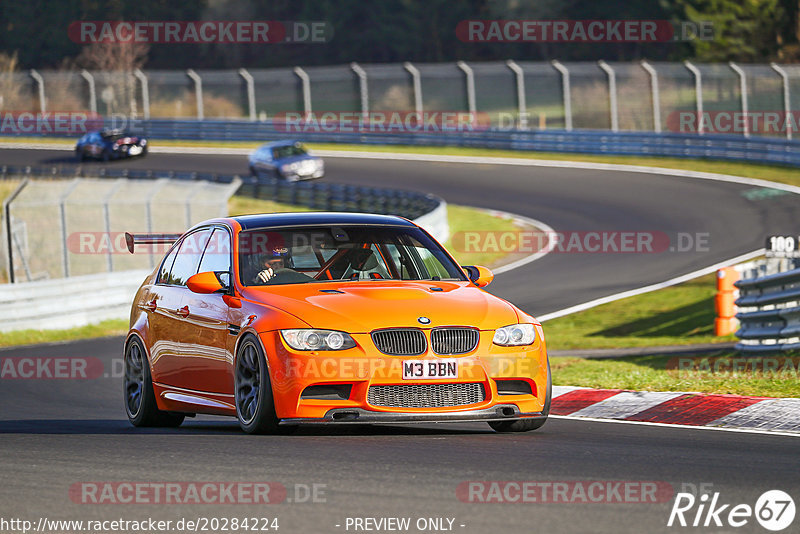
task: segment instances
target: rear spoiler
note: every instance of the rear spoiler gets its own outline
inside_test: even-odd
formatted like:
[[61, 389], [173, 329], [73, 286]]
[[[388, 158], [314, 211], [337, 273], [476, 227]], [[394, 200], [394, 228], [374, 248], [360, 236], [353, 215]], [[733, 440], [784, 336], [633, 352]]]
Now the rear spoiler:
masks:
[[133, 234], [126, 232], [125, 237], [126, 244], [129, 252], [133, 254], [135, 245], [150, 244], [169, 244], [173, 243], [180, 238], [183, 234]]

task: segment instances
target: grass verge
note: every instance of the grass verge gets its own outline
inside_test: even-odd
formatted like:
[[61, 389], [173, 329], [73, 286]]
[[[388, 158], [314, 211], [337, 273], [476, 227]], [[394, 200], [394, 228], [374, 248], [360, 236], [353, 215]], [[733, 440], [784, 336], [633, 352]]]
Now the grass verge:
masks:
[[[800, 397], [800, 372], [797, 367], [798, 359], [764, 357], [754, 360], [746, 360], [737, 354], [728, 352], [713, 356], [670, 356], [660, 355], [629, 357], [622, 359], [552, 358], [551, 363], [554, 383], [560, 385], [612, 389], [626, 389], [642, 391], [677, 391], [776, 397]], [[765, 365], [768, 361], [777, 364], [771, 368]], [[749, 361], [751, 366], [755, 362], [755, 368], [746, 366]], [[690, 370], [690, 362], [695, 364]]]
[[102, 337], [120, 335], [126, 335], [128, 328], [128, 322], [125, 318], [105, 321], [91, 325], [69, 329], [57, 330], [22, 330], [4, 333], [0, 333], [0, 347], [4, 347], [69, 341]]
[[715, 275], [711, 274], [668, 288], [623, 299], [549, 321], [544, 324], [548, 348], [553, 350], [566, 349], [591, 349], [641, 347], [664, 345], [679, 345], [720, 342], [734, 340], [734, 336], [720, 337], [714, 336], [713, 328], [715, 315], [714, 300], [716, 289]]

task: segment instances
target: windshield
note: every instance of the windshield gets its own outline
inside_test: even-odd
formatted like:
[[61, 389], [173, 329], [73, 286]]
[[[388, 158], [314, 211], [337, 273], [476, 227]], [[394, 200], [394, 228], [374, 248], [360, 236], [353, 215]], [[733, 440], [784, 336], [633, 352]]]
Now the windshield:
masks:
[[272, 149], [274, 159], [281, 159], [298, 156], [306, 155], [306, 151], [304, 147], [300, 144], [293, 144], [295, 145], [279, 146]]
[[333, 226], [272, 230], [264, 229], [244, 231], [239, 234], [239, 274], [241, 283], [246, 286], [341, 281], [408, 280], [466, 280], [464, 273], [435, 241], [417, 228], [402, 227]]
[[101, 135], [104, 139], [109, 140], [116, 140], [127, 136], [127, 134], [123, 132], [102, 132]]

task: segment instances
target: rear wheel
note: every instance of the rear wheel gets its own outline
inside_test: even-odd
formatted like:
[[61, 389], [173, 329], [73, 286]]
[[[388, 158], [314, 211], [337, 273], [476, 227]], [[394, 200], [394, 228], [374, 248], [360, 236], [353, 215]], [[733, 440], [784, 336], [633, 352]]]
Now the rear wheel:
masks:
[[160, 411], [157, 406], [146, 354], [140, 339], [133, 337], [125, 349], [125, 374], [123, 382], [126, 412], [131, 423], [138, 427], [177, 427], [184, 421], [184, 415]]
[[519, 419], [511, 421], [492, 421], [488, 423], [496, 432], [523, 432], [535, 430], [543, 426], [546, 422], [549, 414], [552, 395], [552, 381], [549, 360], [548, 358], [547, 367], [547, 377], [546, 398], [541, 417], [529, 419]]
[[235, 380], [235, 399], [237, 418], [243, 431], [250, 434], [260, 434], [275, 433], [293, 430], [295, 427], [279, 426], [279, 419], [276, 415], [272, 389], [264, 353], [258, 341], [253, 336], [247, 336], [242, 342], [237, 352]]

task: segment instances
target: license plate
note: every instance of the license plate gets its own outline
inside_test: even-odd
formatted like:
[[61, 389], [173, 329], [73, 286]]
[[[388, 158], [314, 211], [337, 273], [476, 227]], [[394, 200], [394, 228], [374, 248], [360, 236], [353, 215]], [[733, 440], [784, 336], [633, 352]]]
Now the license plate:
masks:
[[403, 360], [403, 380], [428, 379], [453, 379], [458, 378], [458, 359], [439, 359], [435, 360]]

